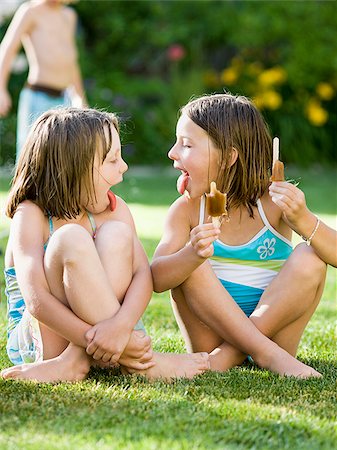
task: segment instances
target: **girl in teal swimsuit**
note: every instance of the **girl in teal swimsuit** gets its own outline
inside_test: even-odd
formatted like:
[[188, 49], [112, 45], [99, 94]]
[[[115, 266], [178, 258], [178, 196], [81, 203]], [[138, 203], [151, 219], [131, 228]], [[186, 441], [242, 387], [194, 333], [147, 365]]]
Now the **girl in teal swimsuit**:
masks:
[[[195, 99], [182, 108], [176, 131], [177, 139], [168, 155], [174, 162], [174, 167], [182, 173], [176, 185], [181, 196], [170, 207], [163, 234], [151, 264], [155, 291], [171, 289], [173, 310], [189, 351], [209, 351], [211, 369], [222, 371], [242, 363], [249, 354], [258, 365], [280, 374], [302, 377], [319, 376], [318, 372], [295, 359], [297, 348], [304, 329], [318, 305], [323, 290], [326, 266], [309, 246], [301, 244], [292, 252], [291, 231], [287, 219], [268, 192], [272, 155], [271, 137], [261, 115], [247, 98], [225, 94], [216, 94]], [[212, 180], [227, 197], [228, 216], [219, 227], [212, 224], [205, 208], [205, 194], [209, 192]]]
[[7, 202], [6, 213], [12, 220], [9, 240], [6, 251], [5, 270], [9, 321], [7, 350], [10, 359], [16, 366], [2, 371], [3, 378], [32, 379], [41, 381], [78, 380], [86, 376], [92, 364], [108, 367], [118, 363], [127, 371], [139, 371], [149, 378], [191, 377], [208, 369], [208, 354], [204, 353], [179, 355], [152, 353], [150, 338], [145, 334], [140, 319], [150, 299], [152, 291], [152, 280], [147, 258], [137, 237], [133, 220], [127, 205], [110, 191], [111, 186], [121, 182], [127, 166], [122, 158], [117, 119], [115, 115], [90, 109], [65, 108], [46, 112], [36, 121], [22, 151]]

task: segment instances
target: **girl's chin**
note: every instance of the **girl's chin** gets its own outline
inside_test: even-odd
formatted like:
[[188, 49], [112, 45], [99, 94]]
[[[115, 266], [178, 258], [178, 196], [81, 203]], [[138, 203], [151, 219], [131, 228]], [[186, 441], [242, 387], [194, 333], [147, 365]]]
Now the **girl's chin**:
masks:
[[110, 208], [110, 201], [94, 205], [88, 205], [86, 209], [86, 210], [92, 214], [98, 214], [102, 213], [108, 209], [109, 208]]

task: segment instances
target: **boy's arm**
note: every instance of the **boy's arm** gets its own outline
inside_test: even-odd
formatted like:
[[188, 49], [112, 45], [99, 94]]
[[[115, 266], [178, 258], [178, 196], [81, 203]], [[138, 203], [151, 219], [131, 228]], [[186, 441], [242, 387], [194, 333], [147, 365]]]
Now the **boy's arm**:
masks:
[[33, 24], [33, 20], [32, 13], [28, 5], [24, 4], [16, 12], [0, 45], [0, 117], [7, 115], [11, 107], [11, 98], [7, 88], [9, 76], [11, 69], [12, 63], [16, 54], [18, 53], [23, 35], [29, 32]]
[[18, 208], [12, 221], [11, 231], [13, 247], [15, 268], [19, 285], [28, 310], [37, 320], [44, 324], [69, 341], [86, 348], [87, 342], [85, 338], [85, 333], [92, 327], [80, 319], [66, 306], [53, 296], [50, 292], [48, 284], [44, 274], [43, 259], [44, 255], [43, 250], [43, 232], [45, 219], [41, 210], [35, 205], [29, 202], [24, 202]]
[[71, 25], [72, 29], [73, 43], [76, 54], [76, 58], [73, 65], [72, 72], [72, 79], [71, 86], [69, 86], [69, 92], [72, 99], [72, 104], [77, 107], [84, 108], [88, 106], [84, 88], [83, 83], [81, 72], [78, 61], [76, 42], [76, 35], [77, 17], [76, 13], [73, 9], [69, 8], [68, 9], [71, 16]]
[[155, 292], [161, 292], [178, 286], [184, 282], [196, 268], [200, 266], [205, 260], [213, 254], [213, 248], [212, 243], [219, 235], [219, 231], [210, 223], [199, 225], [194, 228], [190, 232], [190, 225], [188, 201], [185, 197], [181, 197], [170, 207], [164, 228], [164, 234], [155, 252], [151, 266], [154, 288]]
[[300, 189], [288, 182], [273, 182], [270, 187], [269, 190], [272, 201], [280, 208], [287, 223], [296, 233], [307, 239], [312, 236], [311, 245], [322, 260], [327, 263], [335, 267], [337, 266], [337, 231], [332, 229], [322, 222], [318, 223], [318, 219], [307, 207], [304, 193]]

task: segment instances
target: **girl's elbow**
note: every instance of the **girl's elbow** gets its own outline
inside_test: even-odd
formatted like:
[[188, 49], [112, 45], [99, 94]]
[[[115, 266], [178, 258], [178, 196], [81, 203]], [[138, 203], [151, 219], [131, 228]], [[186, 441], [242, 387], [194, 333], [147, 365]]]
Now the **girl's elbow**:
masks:
[[160, 284], [159, 283], [155, 283], [154, 279], [153, 282], [153, 289], [155, 293], [161, 293], [165, 291], [164, 287], [160, 286]]
[[155, 269], [151, 266], [152, 279], [153, 287], [153, 291], [156, 293], [161, 293], [165, 291], [166, 290], [160, 281]]
[[29, 313], [35, 318], [39, 321], [41, 321], [41, 311], [42, 309], [40, 304], [38, 303], [40, 302], [35, 302], [31, 301], [33, 302], [28, 302], [26, 303], [26, 307]]

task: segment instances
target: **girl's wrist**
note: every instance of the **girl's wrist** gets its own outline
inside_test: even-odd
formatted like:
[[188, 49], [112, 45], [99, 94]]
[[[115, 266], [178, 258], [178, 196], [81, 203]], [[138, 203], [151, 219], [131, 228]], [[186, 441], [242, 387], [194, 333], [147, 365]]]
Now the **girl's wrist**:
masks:
[[317, 224], [317, 218], [312, 212], [308, 210], [307, 213], [297, 225], [295, 229], [296, 232], [305, 240], [309, 239], [313, 232]]
[[194, 247], [190, 241], [187, 246], [184, 248], [189, 250], [191, 255], [192, 255], [193, 259], [195, 259], [196, 263], [201, 264], [207, 259], [207, 258], [200, 256], [197, 251]]

